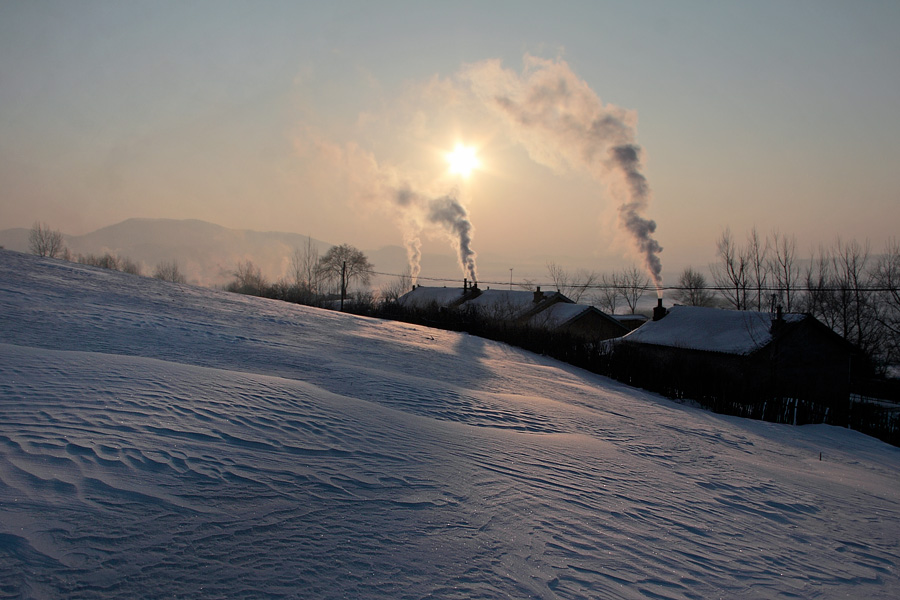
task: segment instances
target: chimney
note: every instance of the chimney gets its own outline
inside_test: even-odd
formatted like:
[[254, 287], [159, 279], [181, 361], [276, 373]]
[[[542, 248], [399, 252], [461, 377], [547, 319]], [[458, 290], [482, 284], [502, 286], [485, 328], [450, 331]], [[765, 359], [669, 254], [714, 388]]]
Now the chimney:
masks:
[[777, 305], [775, 313], [775, 318], [772, 323], [770, 333], [774, 334], [778, 332], [784, 325], [785, 322], [783, 316], [783, 308], [781, 305]]
[[543, 299], [543, 293], [540, 288], [539, 285], [534, 292], [533, 301], [535, 304], [540, 303]]
[[662, 298], [659, 298], [657, 306], [653, 310], [652, 321], [658, 321], [665, 317], [668, 311], [663, 307], [662, 302]]

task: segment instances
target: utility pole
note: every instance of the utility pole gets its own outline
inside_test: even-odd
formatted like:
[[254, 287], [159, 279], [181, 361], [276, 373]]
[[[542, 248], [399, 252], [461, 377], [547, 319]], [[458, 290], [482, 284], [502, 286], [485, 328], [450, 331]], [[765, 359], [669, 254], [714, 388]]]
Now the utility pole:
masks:
[[510, 268], [510, 281], [509, 288], [511, 291], [512, 287], [512, 280], [513, 268]]
[[344, 303], [346, 295], [346, 261], [343, 261], [342, 265], [341, 278], [341, 294], [340, 311], [343, 312], [344, 308]]

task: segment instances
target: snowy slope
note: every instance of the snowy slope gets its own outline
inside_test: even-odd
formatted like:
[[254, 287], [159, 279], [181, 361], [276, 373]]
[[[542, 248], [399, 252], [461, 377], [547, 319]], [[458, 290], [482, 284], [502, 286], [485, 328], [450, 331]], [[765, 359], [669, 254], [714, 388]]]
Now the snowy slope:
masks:
[[543, 358], [473, 337], [189, 287], [0, 251], [0, 597], [81, 598], [897, 598], [900, 581], [900, 450], [857, 433], [825, 426], [794, 428], [721, 416], [685, 407]]

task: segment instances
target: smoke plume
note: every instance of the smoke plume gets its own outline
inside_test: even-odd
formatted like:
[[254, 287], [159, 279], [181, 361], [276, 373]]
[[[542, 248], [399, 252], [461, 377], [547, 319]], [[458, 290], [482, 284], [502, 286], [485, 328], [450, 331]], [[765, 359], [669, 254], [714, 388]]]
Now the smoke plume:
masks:
[[648, 206], [649, 189], [646, 179], [640, 172], [639, 147], [633, 144], [613, 147], [610, 151], [613, 162], [622, 173], [628, 188], [630, 200], [619, 207], [620, 224], [631, 234], [639, 252], [643, 255], [645, 264], [659, 290], [661, 286], [661, 262], [659, 256], [662, 248], [652, 236], [656, 229], [656, 222], [645, 218], [640, 215]]
[[411, 280], [412, 285], [416, 285], [421, 271], [421, 248], [420, 229], [416, 223], [410, 222], [405, 228], [403, 233], [404, 243], [406, 249]]
[[467, 278], [473, 282], [477, 282], [477, 274], [475, 262], [476, 253], [471, 249], [471, 245], [473, 229], [466, 210], [459, 202], [455, 195], [447, 195], [429, 201], [427, 217], [430, 222], [442, 225], [449, 234], [457, 250], [459, 264]]
[[476, 254], [472, 247], [473, 227], [466, 209], [459, 199], [459, 191], [454, 187], [434, 181], [429, 184], [413, 183], [410, 173], [401, 173], [395, 168], [378, 162], [372, 153], [363, 150], [357, 145], [352, 143], [342, 146], [315, 136], [317, 154], [329, 163], [338, 167], [345, 175], [352, 196], [363, 201], [364, 205], [392, 212], [402, 232], [407, 255], [412, 283], [417, 283], [421, 270], [421, 240], [423, 234], [432, 235], [440, 232], [449, 239], [458, 255], [458, 260], [464, 276], [477, 281]]
[[421, 231], [429, 229], [429, 224], [442, 231], [450, 240], [457, 252], [459, 264], [465, 277], [477, 282], [477, 271], [475, 261], [476, 254], [472, 247], [472, 238], [474, 229], [469, 218], [468, 212], [458, 199], [458, 193], [454, 191], [436, 198], [429, 198], [424, 194], [413, 191], [407, 182], [393, 193], [396, 206], [402, 210], [405, 216], [404, 237], [413, 283], [415, 283], [420, 272], [421, 248]]
[[657, 224], [643, 216], [650, 200], [650, 191], [646, 179], [640, 171], [640, 148], [635, 142], [636, 115], [632, 112], [612, 105], [605, 105], [587, 84], [576, 76], [565, 62], [526, 56], [522, 75], [502, 67], [498, 60], [486, 61], [472, 65], [463, 71], [461, 77], [480, 101], [504, 121], [511, 136], [522, 144], [533, 160], [558, 171], [570, 169], [585, 171], [605, 185], [619, 205], [619, 224], [630, 236], [656, 286], [661, 287], [660, 244], [652, 237]]

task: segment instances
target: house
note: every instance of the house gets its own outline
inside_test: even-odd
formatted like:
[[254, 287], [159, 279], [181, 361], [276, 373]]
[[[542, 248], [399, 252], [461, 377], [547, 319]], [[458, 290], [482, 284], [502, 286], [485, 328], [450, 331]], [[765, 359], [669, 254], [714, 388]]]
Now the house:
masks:
[[529, 318], [528, 323], [537, 327], [542, 327], [557, 331], [567, 332], [586, 339], [603, 340], [621, 337], [630, 331], [617, 317], [611, 316], [591, 306], [572, 303], [556, 303], [545, 310]]
[[404, 308], [424, 310], [432, 308], [441, 308], [446, 309], [455, 308], [481, 291], [476, 287], [431, 287], [418, 285], [413, 287], [411, 291], [399, 297], [397, 303]]
[[519, 290], [495, 290], [487, 289], [465, 300], [459, 307], [463, 310], [473, 311], [486, 318], [508, 321], [526, 322], [532, 317], [559, 303], [572, 303], [572, 301], [559, 292], [544, 293], [539, 287], [535, 291]]
[[615, 319], [629, 332], [634, 330], [646, 323], [648, 319], [647, 317], [641, 314], [624, 314], [620, 315], [610, 315]]
[[829, 413], [845, 413], [849, 405], [850, 386], [854, 368], [854, 347], [810, 315], [738, 311], [676, 305], [667, 311], [659, 305], [652, 320], [622, 338], [617, 345], [620, 367], [629, 370], [628, 377], [635, 384], [676, 397], [747, 404], [763, 404], [771, 398], [802, 400], [819, 406], [822, 419]]
[[544, 292], [539, 288], [533, 291], [515, 290], [480, 289], [476, 287], [444, 288], [418, 286], [398, 299], [398, 304], [409, 309], [424, 311], [449, 311], [461, 318], [477, 316], [483, 320], [531, 326], [538, 329], [574, 333], [586, 339], [608, 339], [624, 335], [629, 330], [616, 320], [593, 307], [576, 304], [559, 292]]

